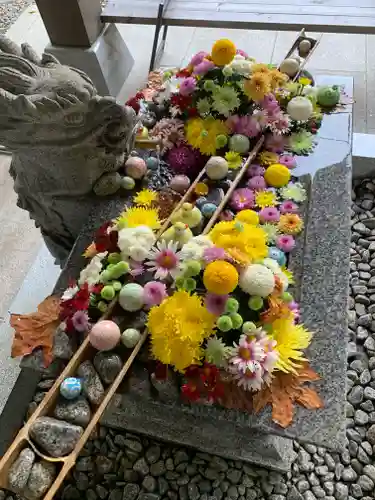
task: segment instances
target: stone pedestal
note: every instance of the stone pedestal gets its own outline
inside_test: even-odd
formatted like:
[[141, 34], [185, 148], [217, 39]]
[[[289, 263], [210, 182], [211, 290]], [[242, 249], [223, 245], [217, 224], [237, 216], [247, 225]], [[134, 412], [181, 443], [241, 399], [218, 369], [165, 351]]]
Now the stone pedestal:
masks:
[[92, 80], [100, 95], [117, 97], [127, 78], [133, 66], [134, 61], [122, 37], [115, 24], [108, 24], [93, 44], [89, 47], [78, 47], [54, 45], [51, 44], [46, 47], [45, 51], [53, 55], [62, 63], [79, 69], [85, 72]]

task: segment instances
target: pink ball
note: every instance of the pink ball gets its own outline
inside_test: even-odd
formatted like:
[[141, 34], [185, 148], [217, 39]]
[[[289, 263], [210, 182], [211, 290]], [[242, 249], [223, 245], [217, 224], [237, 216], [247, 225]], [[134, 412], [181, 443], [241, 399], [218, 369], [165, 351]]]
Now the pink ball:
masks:
[[134, 179], [141, 179], [145, 175], [147, 171], [147, 167], [145, 162], [142, 158], [133, 156], [135, 157], [129, 157], [125, 164], [125, 168], [126, 174]]
[[113, 349], [120, 341], [121, 333], [119, 328], [117, 324], [112, 321], [108, 320], [102, 320], [94, 325], [89, 333], [89, 341], [93, 347], [97, 349], [97, 350], [106, 351]]
[[176, 175], [171, 179], [170, 184], [170, 188], [177, 192], [182, 194], [186, 192], [190, 186], [190, 179], [185, 175]]

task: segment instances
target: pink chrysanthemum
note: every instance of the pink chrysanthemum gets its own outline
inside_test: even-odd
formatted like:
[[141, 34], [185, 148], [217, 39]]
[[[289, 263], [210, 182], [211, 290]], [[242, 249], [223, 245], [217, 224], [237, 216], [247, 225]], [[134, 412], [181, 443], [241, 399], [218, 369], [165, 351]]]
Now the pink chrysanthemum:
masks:
[[240, 116], [238, 115], [233, 115], [227, 119], [226, 124], [230, 130], [232, 134], [239, 134], [244, 135], [251, 138], [258, 136], [262, 130], [260, 122], [255, 118], [251, 115]]
[[247, 58], [249, 57], [247, 53], [241, 49], [237, 49], [236, 52], [236, 54], [241, 56], [245, 58], [245, 59], [249, 59]]
[[293, 236], [291, 235], [281, 235], [277, 237], [276, 242], [276, 246], [281, 250], [284, 252], [289, 252], [294, 248], [295, 244], [295, 240]]
[[250, 178], [248, 182], [247, 181], [247, 186], [255, 191], [260, 191], [265, 189], [266, 188], [266, 184], [265, 180], [263, 176], [255, 176], [251, 178]]
[[205, 297], [205, 305], [208, 311], [216, 316], [220, 316], [224, 312], [226, 303], [229, 297], [229, 295], [218, 295], [211, 293], [207, 293]]
[[265, 353], [265, 358], [262, 363], [262, 366], [265, 371], [271, 373], [274, 369], [279, 358], [279, 354], [276, 348], [277, 343], [274, 339], [266, 338], [263, 342], [263, 346]]
[[290, 201], [289, 200], [281, 203], [279, 208], [281, 213], [283, 214], [290, 213], [297, 213], [298, 211], [298, 205], [292, 201]]
[[195, 91], [196, 87], [196, 79], [193, 77], [188, 77], [184, 79], [183, 79], [181, 83], [180, 82], [179, 93], [183, 96], [188, 96], [192, 94]]
[[156, 281], [152, 281], [144, 284], [144, 300], [145, 304], [149, 307], [160, 305], [163, 300], [167, 297], [166, 285], [162, 283]]
[[203, 76], [209, 71], [215, 68], [215, 66], [213, 62], [206, 59], [203, 59], [201, 63], [200, 63], [194, 67], [194, 74], [196, 75]]
[[218, 260], [224, 260], [228, 257], [224, 249], [218, 247], [212, 246], [214, 247], [209, 247], [204, 249], [203, 256], [203, 258], [206, 264]]
[[184, 141], [184, 121], [174, 118], [164, 118], [159, 121], [156, 124], [150, 132], [151, 137], [159, 139], [162, 143], [162, 152], [163, 154], [174, 146], [180, 146]]
[[229, 366], [235, 371], [244, 373], [248, 370], [252, 371], [256, 370], [256, 367], [265, 359], [265, 354], [262, 343], [259, 341], [252, 340], [249, 342], [246, 338], [242, 336], [239, 341], [239, 345], [235, 345], [235, 352], [234, 356], [229, 359]]
[[260, 221], [264, 223], [269, 222], [278, 222], [280, 218], [280, 214], [277, 208], [275, 207], [264, 207], [259, 213], [259, 215]]
[[276, 153], [280, 153], [284, 151], [286, 143], [286, 140], [283, 135], [279, 134], [271, 134], [266, 137], [265, 143], [265, 147], [268, 151]]
[[74, 329], [78, 332], [86, 332], [89, 328], [89, 317], [87, 312], [85, 311], [76, 311], [72, 317], [72, 322]]
[[285, 166], [290, 169], [294, 169], [297, 165], [297, 162], [294, 156], [290, 155], [281, 155], [279, 159], [279, 163], [284, 165]]
[[141, 276], [144, 273], [145, 269], [142, 263], [136, 261], [131, 259], [129, 262], [130, 267], [130, 271], [129, 274], [133, 277]]
[[265, 172], [265, 168], [260, 165], [256, 164], [252, 164], [247, 170], [247, 175], [248, 177], [263, 176]]
[[260, 103], [260, 106], [268, 113], [274, 114], [280, 112], [280, 106], [277, 100], [274, 96], [273, 94], [267, 94]]
[[169, 277], [175, 278], [180, 272], [179, 266], [180, 262], [179, 258], [180, 252], [177, 252], [178, 244], [172, 241], [168, 242], [163, 241], [157, 243], [156, 247], [151, 250], [148, 257], [149, 261], [145, 265], [149, 267], [149, 271], [154, 272], [154, 278], [157, 279], [163, 280]]
[[237, 385], [247, 391], [255, 391], [253, 392], [259, 391], [262, 387], [264, 380], [264, 372], [261, 365], [257, 362], [253, 370], [248, 369], [244, 372], [236, 372], [232, 369], [230, 370], [232, 374], [234, 380], [236, 381]]
[[190, 61], [189, 66], [193, 66], [194, 67], [201, 63], [209, 54], [208, 53], [204, 51], [201, 51], [194, 55]]
[[288, 115], [282, 112], [277, 113], [268, 115], [268, 123], [271, 131], [276, 134], [278, 133], [281, 134], [285, 134], [289, 132], [290, 122]]
[[234, 191], [231, 198], [230, 203], [232, 208], [238, 211], [255, 207], [255, 197], [254, 193], [251, 189], [245, 188], [239, 188]]

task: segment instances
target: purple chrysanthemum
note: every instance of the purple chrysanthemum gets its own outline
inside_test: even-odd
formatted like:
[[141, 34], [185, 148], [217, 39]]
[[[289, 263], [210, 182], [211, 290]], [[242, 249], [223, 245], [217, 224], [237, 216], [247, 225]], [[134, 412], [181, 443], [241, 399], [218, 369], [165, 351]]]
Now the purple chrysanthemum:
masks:
[[265, 223], [266, 222], [278, 222], [280, 218], [280, 214], [277, 208], [275, 207], [267, 207], [262, 209], [259, 213], [259, 217], [261, 222]]
[[205, 305], [208, 311], [212, 314], [219, 316], [224, 312], [226, 303], [229, 297], [228, 295], [218, 295], [211, 293], [207, 293], [205, 297]]
[[294, 156], [290, 155], [281, 155], [279, 159], [279, 163], [282, 164], [288, 168], [291, 169], [295, 168], [297, 164], [297, 162]]
[[266, 188], [266, 184], [265, 180], [263, 176], [255, 176], [251, 178], [250, 178], [248, 182], [247, 181], [247, 186], [255, 191], [260, 191], [265, 189]]
[[291, 235], [281, 235], [277, 237], [276, 242], [276, 246], [281, 250], [284, 252], [289, 252], [294, 248], [295, 244], [295, 240], [293, 236]]
[[265, 168], [260, 165], [256, 164], [251, 164], [247, 171], [247, 175], [248, 177], [263, 176], [265, 172]]
[[289, 200], [281, 203], [279, 208], [281, 213], [283, 214], [290, 213], [297, 213], [298, 211], [298, 205], [292, 201], [290, 201]]
[[218, 260], [225, 260], [227, 256], [225, 250], [221, 248], [213, 246], [214, 247], [209, 247], [205, 248], [203, 254], [203, 258], [206, 264]]
[[89, 317], [86, 311], [76, 311], [72, 317], [72, 322], [74, 329], [78, 332], [84, 332], [88, 330], [89, 328]]
[[238, 211], [246, 209], [254, 208], [255, 204], [255, 196], [254, 191], [248, 188], [239, 188], [234, 191], [231, 198], [230, 203], [233, 209]]

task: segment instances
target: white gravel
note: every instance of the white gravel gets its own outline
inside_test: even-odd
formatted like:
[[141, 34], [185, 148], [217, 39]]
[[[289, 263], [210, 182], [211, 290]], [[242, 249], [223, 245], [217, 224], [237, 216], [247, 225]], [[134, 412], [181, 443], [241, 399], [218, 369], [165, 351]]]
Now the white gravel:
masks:
[[32, 2], [32, 0], [0, 0], [0, 34], [5, 34], [10, 27], [18, 18], [24, 9], [29, 6]]

